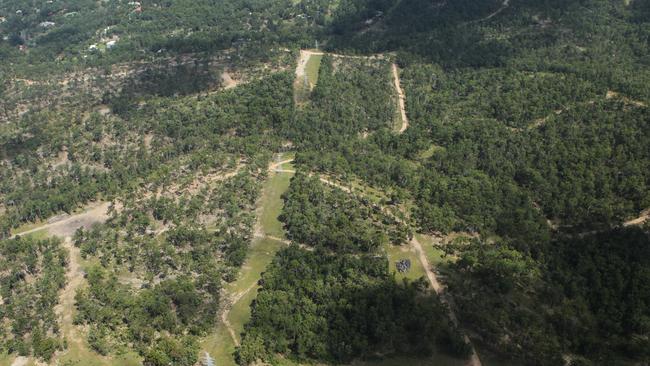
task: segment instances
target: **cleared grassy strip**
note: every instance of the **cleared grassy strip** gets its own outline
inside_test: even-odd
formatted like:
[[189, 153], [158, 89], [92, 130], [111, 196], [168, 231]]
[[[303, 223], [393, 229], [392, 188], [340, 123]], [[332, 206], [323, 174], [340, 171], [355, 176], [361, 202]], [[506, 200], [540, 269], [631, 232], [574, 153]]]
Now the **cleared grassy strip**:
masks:
[[284, 173], [277, 173], [270, 176], [265, 187], [262, 199], [262, 209], [260, 219], [260, 223], [264, 234], [284, 238], [285, 236], [282, 225], [278, 219], [283, 206], [283, 202], [280, 196], [288, 189], [291, 176], [292, 175]]
[[306, 65], [305, 72], [307, 76], [308, 80], [311, 85], [316, 85], [318, 80], [319, 69], [323, 55], [311, 55]]
[[13, 235], [19, 235], [24, 232], [27, 231], [33, 230], [43, 226], [47, 224], [47, 222], [45, 221], [38, 221], [40, 222], [30, 223], [25, 223], [14, 229], [10, 230], [10, 234]]
[[[254, 239], [249, 250], [247, 258], [242, 267], [237, 280], [227, 285], [225, 289], [229, 298], [239, 298], [232, 305], [227, 316], [227, 320], [239, 341], [245, 324], [250, 318], [250, 305], [257, 295], [258, 283], [262, 273], [273, 259], [275, 255], [286, 244], [272, 239], [264, 237]], [[261, 227], [262, 234], [280, 237], [285, 237], [282, 225], [278, 219], [283, 206], [282, 194], [288, 189], [291, 174], [283, 173], [271, 173], [265, 184], [260, 202], [259, 223]], [[200, 360], [204, 357], [206, 350], [215, 360], [217, 365], [236, 366], [233, 355], [235, 345], [224, 323], [219, 322], [214, 333], [204, 339], [201, 345]], [[278, 160], [283, 160], [287, 157], [281, 155]]]
[[430, 236], [422, 234], [415, 234], [417, 240], [421, 243], [426, 256], [430, 264], [434, 267], [449, 261], [452, 259], [449, 257], [444, 257], [444, 252], [439, 249], [433, 247], [434, 239]]
[[212, 358], [214, 358], [216, 364], [222, 366], [235, 366], [237, 365], [234, 359], [233, 354], [235, 350], [235, 346], [225, 326], [220, 321], [214, 332], [203, 340], [201, 344], [201, 350], [199, 354], [199, 360], [203, 360], [206, 352], [208, 352]]

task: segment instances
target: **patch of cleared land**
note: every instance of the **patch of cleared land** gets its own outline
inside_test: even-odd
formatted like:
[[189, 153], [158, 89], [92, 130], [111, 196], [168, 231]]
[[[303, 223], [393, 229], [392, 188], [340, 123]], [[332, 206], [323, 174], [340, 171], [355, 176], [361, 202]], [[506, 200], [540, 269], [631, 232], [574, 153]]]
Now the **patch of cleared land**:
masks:
[[305, 71], [308, 81], [312, 87], [315, 86], [318, 80], [320, 66], [323, 55], [321, 54], [313, 54], [306, 63], [306, 67]]
[[[391, 272], [395, 273], [396, 278], [400, 281], [405, 278], [411, 280], [415, 280], [425, 275], [425, 272], [419, 259], [416, 250], [406, 243], [402, 245], [395, 245], [387, 244], [382, 248], [385, 250], [389, 263], [389, 267]], [[411, 263], [411, 267], [409, 271], [402, 273], [398, 272], [396, 266], [396, 262], [403, 259], [408, 259]]]
[[12, 236], [12, 238], [18, 235], [25, 235], [37, 232], [37, 231], [46, 230], [52, 235], [62, 237], [62, 238], [71, 237], [77, 229], [81, 227], [86, 228], [90, 228], [93, 224], [103, 222], [108, 219], [108, 209], [111, 203], [105, 202], [94, 205], [80, 213], [69, 216], [60, 216], [48, 223], [38, 224], [31, 228], [18, 232]]
[[[138, 355], [132, 352], [110, 357], [101, 356], [89, 348], [83, 329], [73, 324], [75, 310], [75, 296], [77, 289], [85, 285], [83, 263], [80, 257], [79, 249], [73, 245], [71, 238], [79, 227], [90, 228], [93, 224], [105, 222], [108, 218], [109, 202], [100, 202], [79, 213], [68, 216], [60, 215], [41, 223], [22, 226], [14, 236], [35, 235], [39, 237], [56, 236], [64, 239], [63, 246], [68, 250], [69, 259], [66, 277], [66, 287], [62, 290], [59, 303], [55, 308], [55, 312], [59, 318], [59, 322], [63, 336], [67, 340], [68, 348], [55, 354], [52, 364], [88, 366], [111, 366], [116, 365], [133, 366], [140, 365], [141, 361]], [[34, 365], [39, 364], [33, 358], [17, 357], [10, 364], [11, 356], [0, 356], [0, 366], [11, 365]]]
[[391, 66], [395, 90], [396, 90], [398, 98], [398, 108], [400, 115], [401, 121], [401, 125], [398, 131], [399, 133], [403, 133], [407, 129], [409, 124], [405, 108], [405, 96], [402, 88], [400, 83], [399, 72], [396, 64], [394, 62]]
[[289, 187], [290, 174], [276, 172], [282, 165], [290, 163], [292, 159], [279, 155], [275, 162], [271, 163], [269, 167], [269, 177], [265, 185], [258, 205], [256, 235], [249, 249], [248, 255], [240, 271], [237, 280], [227, 285], [224, 292], [224, 308], [219, 322], [214, 333], [208, 337], [202, 342], [200, 355], [204, 355], [206, 351], [213, 357], [218, 365], [236, 365], [232, 354], [239, 343], [245, 324], [250, 317], [250, 305], [255, 298], [259, 287], [258, 282], [262, 273], [280, 249], [287, 245], [283, 242], [274, 238], [285, 238], [284, 231], [278, 217], [281, 212], [283, 205], [282, 195]]

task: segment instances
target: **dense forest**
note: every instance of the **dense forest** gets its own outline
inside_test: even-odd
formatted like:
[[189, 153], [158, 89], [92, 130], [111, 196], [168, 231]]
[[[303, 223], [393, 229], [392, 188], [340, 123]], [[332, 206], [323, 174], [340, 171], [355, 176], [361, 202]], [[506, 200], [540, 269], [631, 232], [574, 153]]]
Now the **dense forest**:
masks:
[[61, 335], [54, 309], [59, 300], [59, 291], [65, 283], [65, 268], [67, 260], [67, 254], [58, 239], [49, 239], [17, 238], [3, 241], [0, 247], [0, 287], [0, 305], [0, 319], [4, 324], [0, 333], [0, 347], [3, 352], [14, 352], [21, 355], [32, 355], [48, 361], [56, 351], [62, 349], [65, 341]]
[[357, 256], [318, 249], [311, 251], [293, 246], [278, 253], [276, 257], [261, 279], [262, 285], [252, 309], [252, 319], [247, 325], [243, 343], [236, 354], [240, 364], [250, 364], [259, 360], [275, 362], [278, 354], [300, 361], [312, 361], [331, 362], [335, 364], [347, 363], [355, 359], [402, 354], [413, 356], [430, 354], [435, 343], [441, 345], [449, 351], [461, 356], [466, 355], [468, 351], [464, 342], [448, 319], [445, 309], [436, 297], [427, 294], [425, 281], [399, 283], [388, 273], [388, 264], [385, 258], [365, 255]]
[[[81, 261], [85, 277], [75, 294], [74, 325], [94, 353], [109, 358], [132, 351], [144, 365], [195, 365], [206, 338], [219, 328], [230, 305], [251, 311], [227, 356], [231, 364], [316, 362], [334, 364], [407, 356], [425, 359], [440, 350], [462, 360], [476, 348], [481, 354], [527, 365], [629, 365], [650, 361], [649, 225], [642, 220], [650, 205], [650, 5], [645, 0], [468, 0], [446, 1], [410, 0], [103, 1], [61, 0], [42, 2], [7, 0], [0, 4], [0, 316], [0, 362], [6, 353], [50, 361], [70, 350], [57, 307], [72, 260]], [[264, 187], [274, 174], [293, 174], [276, 213], [283, 248], [272, 254], [245, 304], [234, 304], [232, 288], [248, 265], [253, 244], [260, 241]], [[446, 253], [431, 268], [448, 289], [440, 297], [425, 278], [398, 282], [382, 248], [407, 248], [418, 234], [433, 238], [423, 249]], [[14, 235], [80, 213], [99, 202], [110, 206], [106, 221], [70, 235], [74, 246], [68, 254], [59, 239]], [[303, 49], [323, 51], [314, 85], [296, 79]], [[407, 121], [401, 121], [394, 75], [404, 91]], [[281, 153], [291, 157], [293, 166], [274, 171], [270, 165]], [[402, 134], [395, 125], [408, 123]]]
[[397, 245], [407, 242], [408, 228], [394, 218], [384, 214], [378, 209], [370, 204], [351, 197], [350, 194], [338, 188], [326, 188], [317, 177], [308, 177], [302, 174], [297, 174], [292, 180], [288, 191], [283, 197], [285, 202], [283, 212], [279, 218], [285, 225], [289, 238], [299, 243], [305, 243], [311, 246], [328, 248], [338, 253], [371, 252], [376, 251], [380, 245], [389, 241]]

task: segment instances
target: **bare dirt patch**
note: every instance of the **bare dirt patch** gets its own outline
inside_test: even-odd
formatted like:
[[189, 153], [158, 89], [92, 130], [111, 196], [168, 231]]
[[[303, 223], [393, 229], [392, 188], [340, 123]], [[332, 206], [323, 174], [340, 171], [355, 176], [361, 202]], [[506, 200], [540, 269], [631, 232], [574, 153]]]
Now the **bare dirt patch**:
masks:
[[403, 133], [407, 129], [409, 124], [405, 109], [405, 98], [404, 93], [400, 85], [399, 72], [395, 63], [392, 63], [392, 72], [394, 83], [395, 88], [398, 95], [398, 105], [402, 122], [402, 124], [399, 130], [399, 133]]
[[232, 78], [229, 72], [228, 72], [224, 70], [221, 75], [221, 79], [222, 83], [224, 89], [230, 89], [235, 87], [239, 85], [239, 81]]
[[625, 104], [630, 105], [637, 107], [647, 107], [646, 103], [640, 101], [634, 100], [619, 93], [611, 90], [608, 90], [606, 94], [605, 99], [618, 99], [622, 100]]
[[623, 223], [624, 227], [641, 225], [650, 219], [650, 209], [649, 209], [642, 211], [639, 217], [629, 220]]
[[25, 366], [28, 364], [29, 358], [28, 358], [24, 356], [19, 356], [15, 358], [11, 365], [12, 366]]
[[110, 204], [109, 202], [104, 202], [89, 208], [84, 212], [68, 216], [61, 215], [52, 220], [48, 220], [48, 224], [15, 234], [10, 238], [13, 238], [19, 235], [27, 235], [42, 230], [46, 230], [52, 235], [65, 238], [67, 237], [71, 237], [77, 229], [82, 227], [86, 229], [90, 228], [93, 224], [105, 222], [109, 218], [108, 211]]

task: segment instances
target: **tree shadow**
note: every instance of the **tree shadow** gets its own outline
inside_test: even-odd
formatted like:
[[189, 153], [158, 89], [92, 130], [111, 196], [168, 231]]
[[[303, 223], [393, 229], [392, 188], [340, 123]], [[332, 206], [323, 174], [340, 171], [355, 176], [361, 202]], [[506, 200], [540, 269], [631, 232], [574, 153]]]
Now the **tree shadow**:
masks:
[[105, 94], [102, 101], [111, 107], [112, 111], [117, 114], [122, 115], [137, 107], [138, 103], [150, 97], [161, 97], [184, 96], [219, 87], [221, 82], [219, 70], [215, 70], [208, 62], [195, 60], [187, 61], [182, 60], [174, 63], [158, 64], [134, 71], [130, 77], [123, 82], [123, 86], [119, 92]]
[[[520, 54], [522, 46], [526, 48], [541, 48], [557, 42], [557, 28], [545, 26], [542, 20], [552, 15], [559, 16], [579, 5], [580, 1], [568, 1], [548, 0], [543, 2], [530, 0], [510, 0], [504, 4], [504, 0], [460, 0], [456, 1], [398, 0], [391, 2], [381, 2], [377, 0], [367, 0], [365, 4], [354, 7], [339, 6], [334, 15], [328, 31], [328, 48], [350, 52], [373, 53], [399, 51], [401, 63], [420, 60], [450, 67], [459, 66], [488, 67], [504, 65], [511, 58]], [[511, 34], [512, 29], [523, 31]]]

